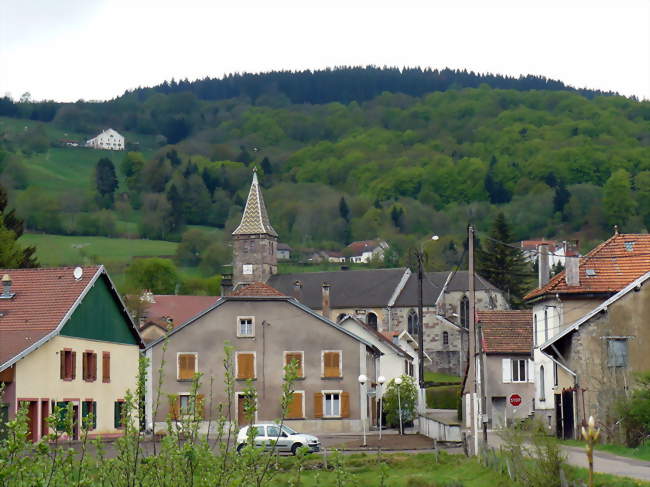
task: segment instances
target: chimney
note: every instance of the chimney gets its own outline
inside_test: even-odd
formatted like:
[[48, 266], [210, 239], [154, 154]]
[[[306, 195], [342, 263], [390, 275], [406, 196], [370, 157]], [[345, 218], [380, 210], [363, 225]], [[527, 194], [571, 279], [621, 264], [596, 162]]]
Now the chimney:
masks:
[[303, 284], [300, 280], [296, 280], [294, 283], [293, 296], [296, 300], [301, 301], [302, 299], [302, 290]]
[[231, 272], [226, 274], [222, 274], [221, 285], [221, 296], [227, 296], [231, 294], [233, 290], [233, 276]]
[[326, 319], [330, 319], [330, 284], [326, 282], [322, 282], [322, 316], [326, 318]]
[[550, 274], [549, 269], [549, 265], [548, 244], [540, 244], [538, 247], [538, 272], [539, 288], [541, 288], [548, 283]]
[[5, 274], [2, 278], [3, 290], [2, 295], [1, 293], [0, 298], [5, 299], [11, 299], [15, 294], [11, 292], [12, 282], [11, 277], [7, 274]]
[[580, 286], [579, 267], [579, 254], [577, 250], [578, 245], [578, 241], [567, 241], [565, 249], [566, 260], [565, 273], [565, 278], [567, 286]]

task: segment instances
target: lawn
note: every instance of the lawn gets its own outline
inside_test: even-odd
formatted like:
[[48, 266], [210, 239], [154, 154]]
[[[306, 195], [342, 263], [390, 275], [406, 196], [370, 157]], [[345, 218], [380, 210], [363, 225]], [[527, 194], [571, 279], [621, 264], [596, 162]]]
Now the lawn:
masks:
[[[617, 455], [648, 461], [650, 462], [650, 443], [646, 443], [646, 444], [637, 448], [631, 448], [620, 445], [606, 444], [599, 444], [595, 445], [595, 449], [601, 451]], [[572, 446], [585, 447], [585, 441], [575, 440], [562, 440], [562, 443], [568, 445]]]
[[462, 380], [460, 377], [453, 375], [435, 372], [429, 371], [425, 371], [424, 378], [426, 382], [431, 382], [441, 384], [460, 384]]
[[134, 257], [149, 257], [174, 255], [178, 243], [163, 241], [140, 239], [126, 239], [90, 236], [66, 236], [46, 234], [24, 234], [19, 241], [24, 245], [34, 245], [37, 249], [36, 254], [42, 266], [53, 266], [86, 264], [94, 262], [101, 263], [126, 264]]

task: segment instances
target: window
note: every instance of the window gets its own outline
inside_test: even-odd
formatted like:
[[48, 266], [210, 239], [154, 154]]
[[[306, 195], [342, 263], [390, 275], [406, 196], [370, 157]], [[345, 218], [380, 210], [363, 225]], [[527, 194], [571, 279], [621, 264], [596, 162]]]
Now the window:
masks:
[[244, 264], [242, 267], [242, 273], [245, 275], [249, 275], [253, 274], [253, 265], [251, 264]]
[[198, 358], [196, 353], [177, 353], [177, 380], [182, 381], [191, 381], [197, 371], [197, 366]]
[[287, 419], [304, 419], [304, 391], [294, 391], [290, 402], [289, 403], [287, 413]]
[[191, 406], [190, 403], [190, 395], [188, 394], [180, 394], [179, 397], [179, 411], [181, 415], [185, 415], [190, 413]]
[[553, 370], [553, 384], [554, 386], [558, 386], [558, 367], [557, 363], [554, 363]]
[[534, 319], [534, 326], [533, 341], [534, 346], [537, 346], [537, 341], [538, 343], [537, 336], [538, 327], [537, 324], [537, 315], [535, 314], [533, 315]]
[[449, 343], [449, 336], [448, 332], [444, 331], [442, 334], [442, 337], [443, 345], [448, 345]]
[[460, 325], [465, 328], [469, 328], [469, 301], [468, 296], [464, 295], [461, 300], [460, 307]]
[[527, 382], [527, 360], [522, 360], [512, 359], [512, 382]]
[[254, 317], [246, 316], [242, 316], [237, 318], [237, 337], [254, 337]]
[[255, 352], [236, 352], [236, 379], [253, 379], [256, 377], [255, 370]]
[[410, 310], [408, 316], [407, 321], [407, 325], [408, 333], [412, 335], [417, 334], [418, 332], [418, 316], [416, 311], [414, 310]]
[[548, 310], [546, 307], [544, 310], [544, 341], [547, 341], [548, 339]]
[[323, 351], [321, 356], [322, 368], [322, 378], [338, 378], [342, 377], [341, 356], [341, 351]]
[[607, 339], [608, 365], [610, 367], [627, 367], [628, 346], [627, 339], [623, 338]]
[[110, 373], [110, 352], [103, 352], [102, 355], [102, 379], [104, 383], [109, 383], [111, 374]]
[[340, 393], [324, 393], [324, 417], [341, 417], [341, 412], [340, 405], [341, 407]]
[[297, 378], [304, 378], [304, 370], [303, 366], [304, 358], [304, 352], [300, 351], [290, 351], [292, 352], [286, 351], [288, 352], [284, 352], [284, 362], [285, 366], [290, 364], [294, 360], [297, 364]]
[[539, 386], [539, 398], [540, 402], [545, 401], [545, 369], [543, 365], [541, 367], [540, 365]]
[[84, 381], [91, 382], [95, 381], [97, 377], [97, 354], [91, 351], [85, 351], [82, 356], [82, 376]]
[[374, 313], [371, 312], [367, 314], [367, 325], [374, 329], [377, 330], [378, 322], [377, 317], [378, 316]]
[[114, 403], [114, 427], [117, 429], [124, 427], [124, 417], [125, 411], [124, 404], [125, 404], [123, 400], [119, 400]]
[[82, 428], [87, 426], [89, 430], [94, 430], [97, 426], [97, 403], [94, 401], [82, 401]]
[[76, 379], [76, 353], [70, 349], [65, 349], [60, 352], [60, 378], [63, 380], [70, 381]]

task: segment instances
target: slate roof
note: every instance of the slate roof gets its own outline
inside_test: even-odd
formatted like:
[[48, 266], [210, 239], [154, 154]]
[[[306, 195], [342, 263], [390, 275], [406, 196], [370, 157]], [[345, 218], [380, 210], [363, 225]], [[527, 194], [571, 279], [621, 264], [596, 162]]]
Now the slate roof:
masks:
[[[290, 274], [276, 274], [269, 279], [268, 284], [286, 295], [296, 297], [302, 303], [313, 309], [322, 309], [322, 282], [330, 283], [330, 308], [354, 308], [385, 307], [391, 298], [406, 271], [405, 267], [392, 269], [377, 269], [313, 272]], [[295, 296], [294, 284], [297, 280], [302, 282], [301, 296]]]
[[[76, 280], [73, 274], [75, 267], [20, 269], [0, 269], [0, 276], [9, 275], [12, 281], [11, 292], [16, 294], [12, 299], [0, 299], [0, 368], [3, 364], [7, 366], [16, 361], [16, 357], [22, 353], [28, 353], [30, 348], [42, 340], [46, 341], [57, 332], [57, 328], [62, 325], [93, 283], [105, 273], [103, 266], [84, 266], [81, 279]], [[133, 333], [140, 338], [134, 326]]]
[[231, 296], [260, 297], [274, 296], [275, 297], [286, 297], [286, 295], [277, 290], [270, 286], [261, 282], [255, 282], [248, 285], [239, 288], [229, 295]]
[[[450, 273], [448, 272], [426, 272], [423, 282], [423, 302], [425, 306], [433, 306], [441, 292]], [[405, 307], [418, 305], [418, 284], [417, 273], [413, 273], [410, 277], [396, 301], [395, 306]], [[469, 284], [469, 278], [468, 271], [457, 271], [453, 276], [447, 287], [446, 292], [463, 292], [468, 290]], [[501, 292], [498, 288], [482, 277], [477, 274], [475, 276], [475, 291], [488, 291]]]
[[168, 328], [164, 318], [171, 318], [173, 328], [187, 321], [212, 305], [217, 301], [218, 297], [214, 296], [167, 295], [154, 295], [153, 297], [155, 302], [150, 304], [147, 309], [147, 321], [157, 324], [165, 323], [164, 329]]
[[533, 345], [532, 310], [500, 310], [498, 311], [480, 311], [476, 312], [478, 322], [481, 326], [482, 336], [482, 346], [485, 354], [531, 354]]
[[275, 237], [279, 236], [273, 228], [270, 223], [263, 197], [259, 185], [256, 171], [254, 171], [251, 185], [240, 225], [234, 231], [232, 235], [268, 234]]
[[582, 257], [579, 262], [579, 274], [580, 282], [579, 286], [567, 286], [565, 278], [565, 270], [555, 276], [544, 286], [536, 289], [527, 294], [524, 299], [529, 300], [549, 294], [568, 294], [615, 293], [650, 270], [650, 234], [616, 234]]

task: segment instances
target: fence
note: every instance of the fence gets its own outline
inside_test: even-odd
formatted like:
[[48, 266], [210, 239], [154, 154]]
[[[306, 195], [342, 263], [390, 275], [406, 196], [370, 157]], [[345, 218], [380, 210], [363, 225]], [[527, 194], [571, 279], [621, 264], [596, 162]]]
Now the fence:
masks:
[[423, 415], [418, 415], [417, 424], [419, 433], [423, 435], [438, 441], [451, 442], [462, 442], [461, 431], [461, 425], [443, 421], [430, 415]]

